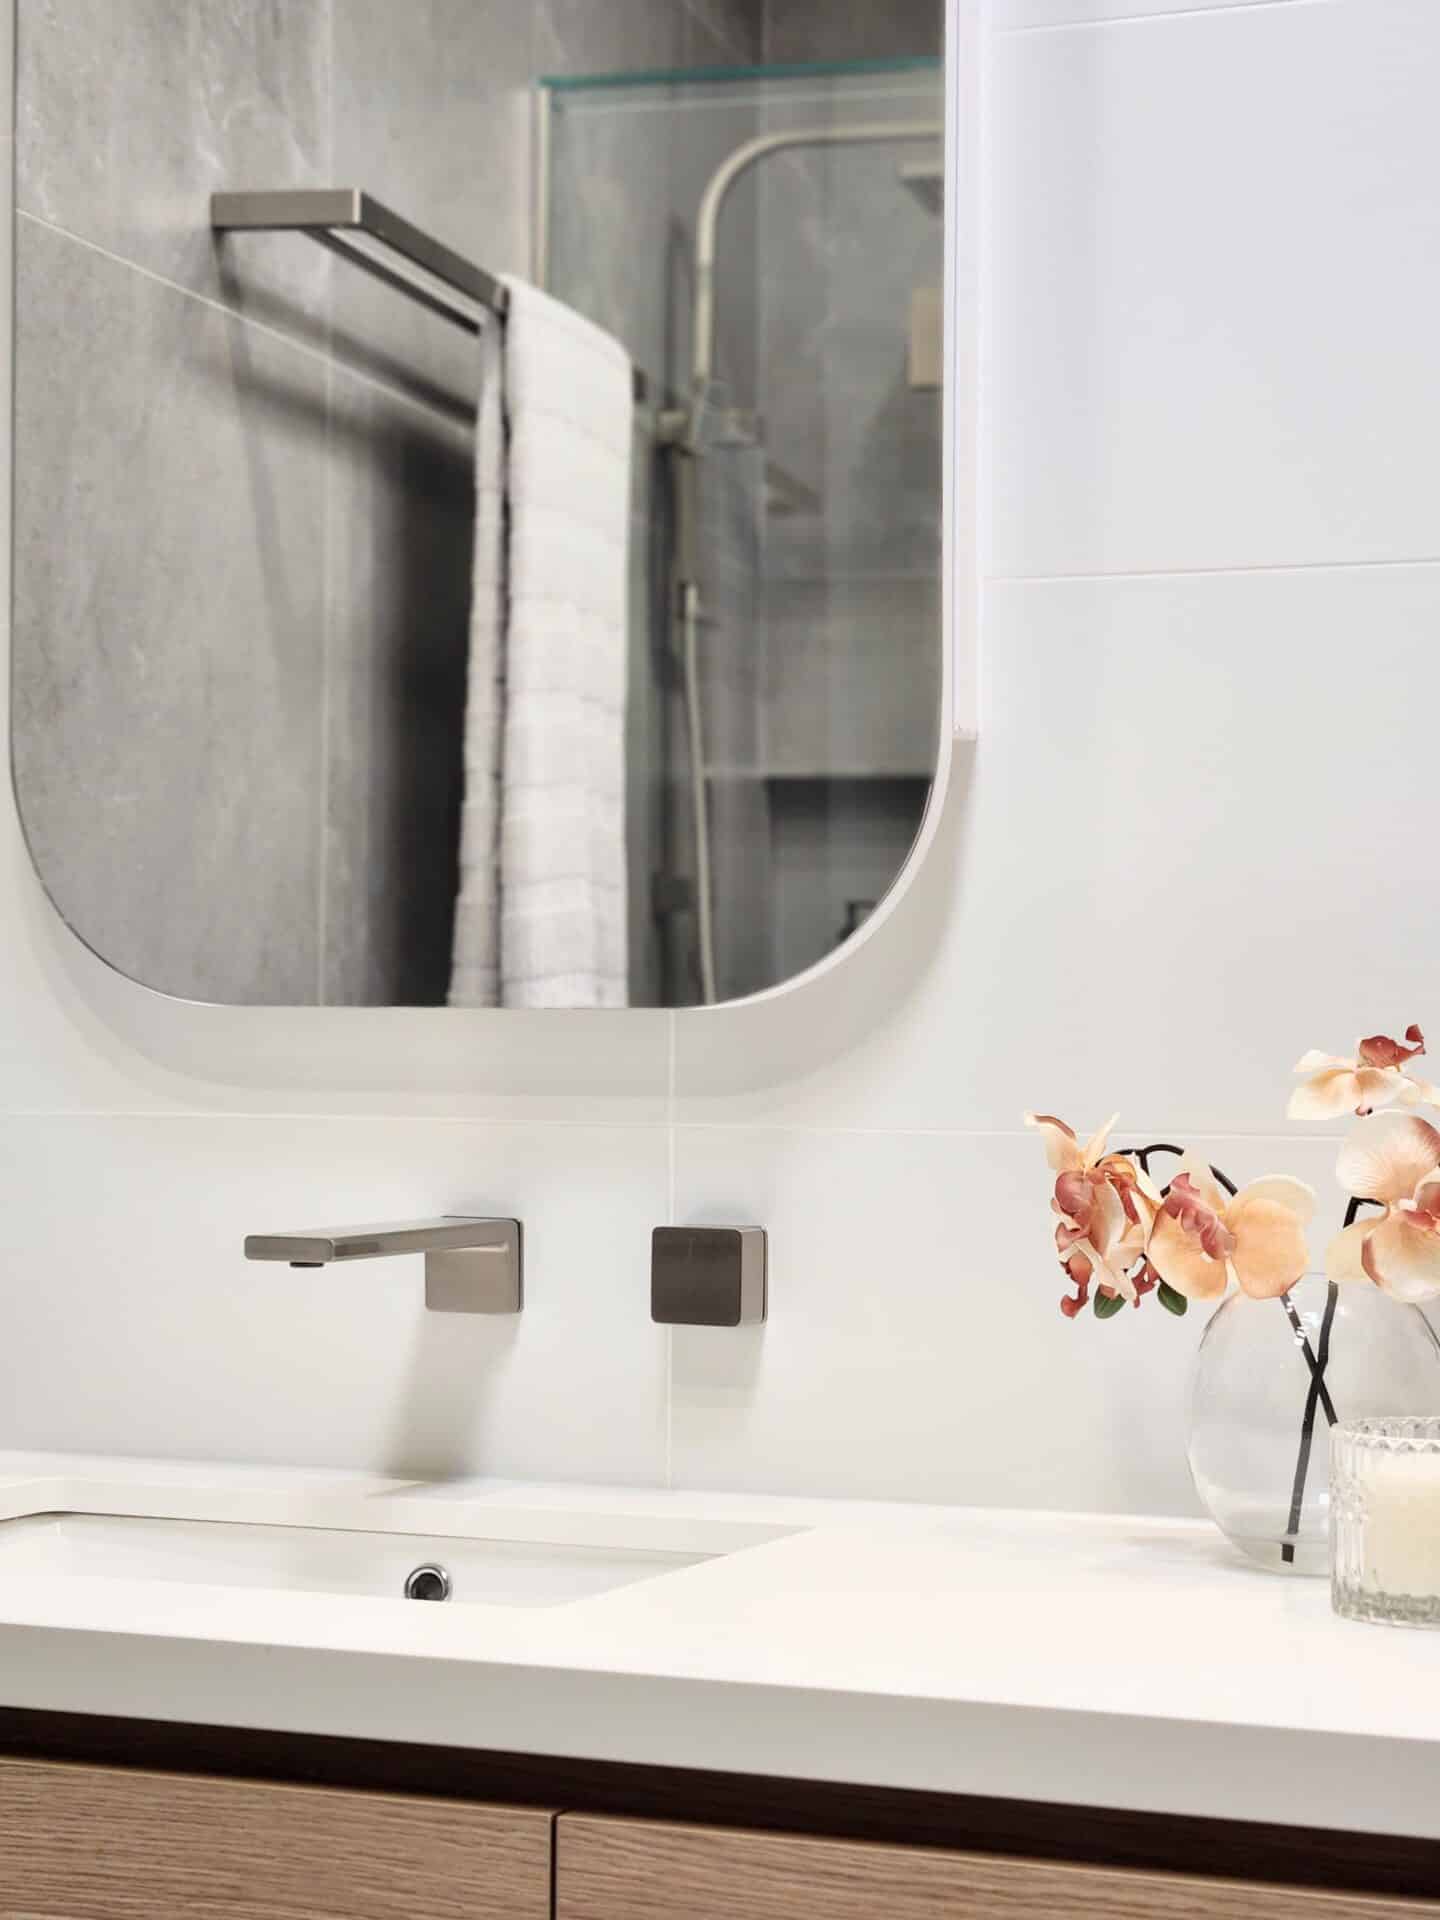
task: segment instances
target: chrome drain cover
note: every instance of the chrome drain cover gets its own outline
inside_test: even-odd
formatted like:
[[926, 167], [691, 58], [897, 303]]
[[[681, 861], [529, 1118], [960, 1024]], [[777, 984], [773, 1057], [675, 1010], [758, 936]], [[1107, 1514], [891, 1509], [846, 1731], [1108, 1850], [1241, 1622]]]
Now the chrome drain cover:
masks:
[[413, 1569], [404, 1582], [404, 1598], [411, 1600], [430, 1602], [442, 1602], [450, 1599], [452, 1588], [451, 1578], [447, 1570], [438, 1564], [425, 1563]]

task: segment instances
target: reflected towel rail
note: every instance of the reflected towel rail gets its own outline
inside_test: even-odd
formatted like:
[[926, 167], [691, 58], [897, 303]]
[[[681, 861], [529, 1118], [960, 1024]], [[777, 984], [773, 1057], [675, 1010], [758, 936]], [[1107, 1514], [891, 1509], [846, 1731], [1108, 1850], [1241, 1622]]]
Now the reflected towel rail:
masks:
[[478, 334], [487, 314], [503, 320], [508, 304], [508, 290], [496, 278], [356, 188], [216, 193], [211, 198], [211, 226], [217, 231], [294, 231], [306, 234], [469, 332]]
[[[493, 275], [441, 243], [358, 188], [221, 192], [211, 195], [211, 227], [217, 232], [297, 232], [306, 234], [420, 304], [476, 335], [489, 317], [504, 321], [509, 305], [508, 288]], [[648, 402], [649, 384], [642, 369], [633, 370], [636, 404]]]

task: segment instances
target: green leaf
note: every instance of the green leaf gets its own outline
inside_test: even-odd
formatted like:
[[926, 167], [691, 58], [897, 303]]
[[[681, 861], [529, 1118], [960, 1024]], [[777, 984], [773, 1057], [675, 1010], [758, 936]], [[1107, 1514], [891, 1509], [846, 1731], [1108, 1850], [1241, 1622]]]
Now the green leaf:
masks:
[[1093, 1301], [1093, 1309], [1096, 1317], [1103, 1320], [1112, 1317], [1121, 1310], [1125, 1303], [1123, 1296], [1117, 1293], [1107, 1295], [1097, 1289]]
[[1158, 1285], [1157, 1298], [1161, 1306], [1176, 1316], [1183, 1316], [1188, 1310], [1188, 1299], [1162, 1280]]

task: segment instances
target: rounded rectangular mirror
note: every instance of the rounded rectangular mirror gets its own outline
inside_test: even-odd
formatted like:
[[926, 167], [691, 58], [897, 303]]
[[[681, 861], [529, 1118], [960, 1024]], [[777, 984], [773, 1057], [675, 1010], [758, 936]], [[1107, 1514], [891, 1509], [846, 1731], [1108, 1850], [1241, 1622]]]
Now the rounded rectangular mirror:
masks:
[[125, 976], [190, 1001], [283, 1005], [682, 1006], [746, 997], [806, 972], [858, 933], [905, 867], [940, 766], [944, 130], [940, 0], [820, 7], [811, 0], [647, 0], [646, 60], [636, 64], [634, 0], [459, 8], [439, 0], [297, 0], [242, 21], [227, 0], [17, 0], [16, 472], [12, 759], [25, 835], [50, 900], [79, 938]]

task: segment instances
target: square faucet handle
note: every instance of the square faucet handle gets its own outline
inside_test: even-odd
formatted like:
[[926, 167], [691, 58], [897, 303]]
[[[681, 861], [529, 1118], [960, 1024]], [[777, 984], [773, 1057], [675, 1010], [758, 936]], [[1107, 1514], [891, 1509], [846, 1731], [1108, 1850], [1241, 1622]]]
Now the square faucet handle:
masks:
[[767, 1315], [768, 1236], [762, 1227], [657, 1227], [652, 1234], [651, 1281], [651, 1317], [658, 1324], [728, 1327], [762, 1323]]

